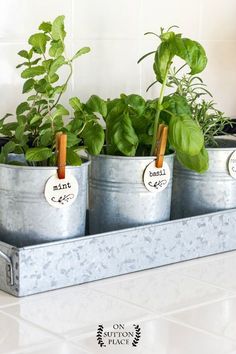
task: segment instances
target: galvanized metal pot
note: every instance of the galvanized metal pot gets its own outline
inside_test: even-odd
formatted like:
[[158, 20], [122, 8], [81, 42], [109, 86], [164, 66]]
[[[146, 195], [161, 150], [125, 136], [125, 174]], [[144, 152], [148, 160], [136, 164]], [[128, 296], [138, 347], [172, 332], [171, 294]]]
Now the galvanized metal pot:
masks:
[[64, 208], [60, 209], [55, 208], [49, 205], [45, 198], [44, 193], [45, 184], [51, 176], [56, 174], [57, 167], [30, 167], [26, 166], [0, 165], [0, 239], [8, 243], [19, 246], [40, 243], [57, 240], [61, 240], [77, 236], [81, 236], [85, 235], [85, 228], [87, 199], [88, 161], [85, 161], [81, 166], [75, 167], [68, 166], [67, 169], [76, 179], [78, 183], [78, 195], [73, 204]]
[[89, 182], [89, 232], [92, 234], [153, 223], [169, 220], [170, 216], [172, 181], [174, 154], [165, 156], [165, 160], [168, 164], [171, 172], [171, 177], [167, 188], [159, 193], [153, 193], [148, 191], [143, 184], [143, 174], [146, 167], [155, 158], [151, 157], [134, 157], [112, 156], [107, 155], [91, 156], [91, 160]]
[[224, 139], [218, 139], [219, 143], [219, 147], [215, 148], [208, 148], [209, 160], [209, 170], [203, 174], [199, 174], [183, 167], [176, 159], [174, 165], [174, 174], [172, 200], [171, 218], [175, 219], [204, 214], [212, 212], [234, 208], [236, 208], [236, 180], [229, 175], [228, 168], [228, 161], [231, 155], [236, 149], [236, 140]]

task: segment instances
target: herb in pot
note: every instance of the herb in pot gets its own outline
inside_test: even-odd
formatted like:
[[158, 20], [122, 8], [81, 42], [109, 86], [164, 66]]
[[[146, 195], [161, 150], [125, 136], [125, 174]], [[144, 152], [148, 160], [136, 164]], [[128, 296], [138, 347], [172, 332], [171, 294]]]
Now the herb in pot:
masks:
[[[207, 88], [202, 79], [198, 76], [193, 76], [186, 74], [180, 77], [178, 76], [179, 71], [173, 70], [169, 78], [169, 82], [171, 85], [176, 87], [176, 93], [186, 98], [191, 108], [193, 118], [201, 128], [204, 136], [205, 146], [210, 147], [217, 147], [218, 145], [217, 136], [225, 134], [225, 128], [233, 126], [232, 125], [230, 117], [226, 117], [224, 113], [216, 108], [216, 104], [213, 100], [212, 95]], [[206, 96], [210, 97], [210, 99], [205, 99]]]
[[193, 118], [191, 108], [188, 101], [184, 95], [181, 95], [177, 92], [165, 97], [165, 88], [170, 85], [169, 78], [174, 58], [179, 56], [189, 67], [191, 76], [199, 73], [203, 71], [207, 63], [207, 59], [204, 48], [197, 42], [187, 38], [183, 38], [181, 34], [173, 32], [171, 27], [166, 33], [162, 28], [160, 36], [151, 32], [146, 33], [156, 35], [160, 39], [161, 43], [155, 51], [148, 53], [141, 58], [139, 62], [150, 55], [155, 54], [153, 67], [156, 78], [155, 82], [150, 85], [149, 88], [156, 83], [161, 83], [160, 95], [156, 102], [156, 110], [154, 122], [153, 136], [151, 150], [150, 154], [153, 155], [156, 147], [156, 139], [159, 123], [166, 123], [169, 127], [169, 142], [171, 146], [176, 152], [177, 157], [183, 165], [200, 173], [205, 172], [208, 168], [208, 155], [204, 145], [204, 137], [201, 128]]
[[153, 100], [146, 100], [139, 95], [133, 94], [129, 95], [121, 94], [119, 98], [107, 101], [107, 114], [102, 116], [106, 123], [106, 147], [104, 153], [111, 155], [140, 156], [154, 156], [157, 142], [157, 133], [159, 125], [164, 123], [169, 126], [169, 132], [167, 148], [167, 153], [174, 149], [178, 157], [184, 165], [198, 172], [204, 172], [208, 167], [208, 156], [204, 146], [204, 136], [201, 128], [198, 123], [194, 120], [190, 103], [184, 94], [183, 96], [177, 91], [173, 94], [165, 96], [165, 88], [172, 83], [170, 75], [174, 57], [180, 57], [191, 69], [190, 75], [192, 76], [204, 70], [207, 63], [206, 55], [202, 46], [197, 42], [187, 38], [182, 38], [183, 35], [174, 33], [170, 28], [166, 33], [162, 28], [160, 36], [155, 35], [162, 41], [156, 51], [151, 52], [143, 56], [139, 61], [152, 54], [155, 54], [154, 64], [153, 68], [156, 76], [156, 81], [148, 87], [150, 88], [154, 83], [160, 82], [161, 86], [160, 97]]
[[[74, 165], [81, 165], [81, 160], [77, 153], [79, 149], [83, 148], [85, 143], [88, 151], [94, 153], [99, 153], [99, 149], [103, 145], [104, 135], [103, 129], [98, 122], [98, 118], [94, 113], [95, 107], [90, 107], [88, 102], [88, 111], [83, 111], [83, 106], [78, 98], [70, 98], [70, 104], [75, 112], [74, 118], [68, 123], [65, 122], [65, 117], [69, 116], [69, 111], [60, 102], [61, 97], [65, 92], [67, 88], [73, 72], [73, 62], [79, 57], [89, 52], [91, 48], [87, 47], [80, 48], [72, 57], [67, 57], [66, 53], [65, 42], [66, 33], [64, 26], [64, 16], [59, 16], [52, 23], [48, 22], [43, 22], [39, 27], [39, 31], [31, 36], [28, 41], [30, 48], [29, 50], [22, 50], [17, 54], [25, 60], [16, 68], [24, 68], [20, 75], [25, 81], [23, 88], [23, 93], [28, 95], [27, 99], [19, 105], [16, 110], [16, 121], [8, 123], [7, 118], [12, 115], [8, 114], [0, 120], [0, 134], [10, 139], [4, 146], [1, 151], [0, 158], [0, 163], [9, 163], [8, 158], [8, 153], [24, 154], [28, 165], [47, 166], [55, 165], [55, 137], [57, 132], [61, 131], [67, 134], [67, 164]], [[65, 82], [60, 83], [59, 71], [62, 67], [67, 68], [68, 72]], [[92, 143], [95, 136], [97, 140], [95, 149]]]

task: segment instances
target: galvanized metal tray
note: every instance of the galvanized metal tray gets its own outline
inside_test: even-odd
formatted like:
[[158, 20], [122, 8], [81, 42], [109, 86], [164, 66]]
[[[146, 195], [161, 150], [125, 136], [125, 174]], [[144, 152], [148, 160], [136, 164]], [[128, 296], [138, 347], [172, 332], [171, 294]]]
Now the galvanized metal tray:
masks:
[[100, 234], [76, 238], [64, 241], [20, 247], [10, 245], [5, 242], [0, 242], [0, 289], [19, 297], [96, 280], [165, 265], [232, 250], [236, 250], [236, 208], [231, 210], [166, 222]]

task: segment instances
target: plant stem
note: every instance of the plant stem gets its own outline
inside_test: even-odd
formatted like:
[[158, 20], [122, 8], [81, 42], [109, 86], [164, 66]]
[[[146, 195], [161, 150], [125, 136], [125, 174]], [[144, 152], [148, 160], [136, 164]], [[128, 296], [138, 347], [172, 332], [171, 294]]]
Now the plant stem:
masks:
[[167, 83], [168, 73], [170, 65], [168, 65], [164, 79], [161, 87], [160, 96], [157, 103], [157, 110], [155, 115], [154, 128], [152, 146], [150, 156], [154, 156], [155, 151], [156, 147], [157, 133], [159, 124], [160, 114], [162, 110], [162, 103], [163, 101], [166, 84]]
[[[68, 63], [70, 70], [70, 72], [67, 79], [65, 83], [63, 85], [65, 89], [72, 75], [73, 71], [72, 64], [70, 63]], [[58, 103], [59, 102], [61, 97], [63, 93], [63, 90], [59, 95], [56, 101], [51, 108], [50, 111], [54, 108], [55, 108]]]

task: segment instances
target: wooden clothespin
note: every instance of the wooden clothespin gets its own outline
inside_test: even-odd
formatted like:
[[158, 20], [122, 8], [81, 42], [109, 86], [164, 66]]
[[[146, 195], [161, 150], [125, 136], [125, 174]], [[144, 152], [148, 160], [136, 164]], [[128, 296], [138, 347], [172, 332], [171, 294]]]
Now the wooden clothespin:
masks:
[[166, 147], [167, 143], [168, 133], [168, 126], [167, 126], [164, 124], [160, 124], [158, 130], [157, 135], [157, 139], [156, 158], [156, 167], [158, 168], [162, 168], [163, 164]]
[[61, 132], [58, 132], [56, 135], [56, 155], [58, 170], [57, 169], [58, 177], [59, 179], [63, 179], [65, 178], [66, 160], [66, 155], [67, 139], [67, 135]]

